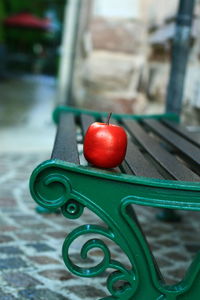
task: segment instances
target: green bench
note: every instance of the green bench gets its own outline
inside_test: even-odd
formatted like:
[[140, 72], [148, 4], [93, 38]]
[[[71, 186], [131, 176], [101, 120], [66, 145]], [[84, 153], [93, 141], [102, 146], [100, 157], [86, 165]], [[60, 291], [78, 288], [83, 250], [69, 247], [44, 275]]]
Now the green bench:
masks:
[[[167, 114], [152, 116], [140, 116], [113, 114], [112, 121], [124, 127], [128, 134], [128, 146], [126, 158], [119, 167], [112, 170], [105, 170], [92, 167], [87, 164], [82, 155], [82, 148], [84, 135], [91, 122], [104, 120], [106, 114], [97, 112], [86, 111], [70, 107], [58, 107], [54, 113], [54, 120], [58, 124], [55, 142], [50, 160], [44, 162], [33, 171], [30, 181], [30, 190], [33, 198], [41, 206], [53, 211], [60, 208], [64, 217], [71, 219], [80, 218], [85, 206], [101, 218], [105, 225], [96, 225], [84, 224], [68, 234], [63, 245], [63, 259], [69, 271], [76, 275], [84, 277], [92, 277], [100, 275], [107, 269], [112, 270], [107, 280], [107, 286], [110, 296], [103, 299], [165, 300], [200, 300], [200, 252], [194, 259], [184, 279], [178, 284], [171, 286], [167, 286], [164, 281], [141, 228], [133, 208], [133, 204], [155, 207], [163, 209], [174, 209], [200, 211], [200, 143], [179, 122], [177, 115], [173, 114]], [[70, 258], [69, 249], [72, 242], [83, 235], [87, 240], [87, 234], [99, 234], [103, 239], [97, 238], [89, 239], [80, 250], [81, 258], [87, 258], [88, 252], [94, 248], [100, 248], [103, 252], [103, 259], [97, 266], [90, 268], [85, 268], [75, 265]], [[109, 247], [105, 242], [104, 237], [117, 244], [128, 259], [132, 268], [127, 268], [118, 261], [111, 258]], [[120, 288], [116, 288], [116, 282], [124, 282]]]
[[[200, 253], [197, 254], [182, 281], [174, 285], [168, 286], [165, 282], [150, 249], [136, 216], [133, 205], [155, 207], [165, 211], [164, 215], [170, 219], [176, 216], [176, 209], [200, 211], [200, 142], [181, 125], [177, 116], [180, 115], [186, 65], [191, 42], [190, 37], [194, 5], [194, 0], [180, 0], [176, 23], [176, 34], [174, 40], [172, 52], [172, 65], [166, 101], [167, 111], [177, 113], [152, 116], [140, 116], [113, 114], [112, 122], [118, 123], [125, 128], [128, 134], [128, 146], [126, 158], [119, 167], [111, 170], [98, 169], [88, 165], [83, 156], [83, 138], [88, 127], [93, 121], [103, 121], [107, 114], [82, 110], [66, 106], [59, 106], [54, 112], [54, 119], [58, 126], [55, 142], [50, 160], [44, 162], [33, 171], [30, 180], [30, 190], [33, 198], [40, 206], [51, 211], [61, 209], [63, 216], [70, 219], [80, 218], [85, 207], [98, 216], [104, 223], [90, 224], [84, 224], [70, 232], [63, 243], [63, 259], [69, 271], [78, 276], [87, 277], [101, 276], [106, 270], [110, 271], [107, 280], [107, 288], [110, 296], [103, 299], [136, 300], [200, 300]], [[71, 245], [78, 237], [83, 237], [87, 240], [80, 250], [80, 258], [86, 259], [90, 250], [97, 248], [101, 250], [103, 258], [99, 264], [90, 268], [74, 264], [69, 254]], [[73, 100], [72, 88], [73, 84], [74, 56], [77, 43], [78, 29], [77, 23], [80, 18], [82, 0], [78, 0], [77, 14], [74, 18], [74, 29], [72, 51], [73, 55], [68, 57], [70, 64], [70, 70], [68, 76], [66, 101]], [[128, 259], [130, 268], [112, 257], [108, 241], [117, 245]], [[89, 238], [91, 234], [102, 238]]]

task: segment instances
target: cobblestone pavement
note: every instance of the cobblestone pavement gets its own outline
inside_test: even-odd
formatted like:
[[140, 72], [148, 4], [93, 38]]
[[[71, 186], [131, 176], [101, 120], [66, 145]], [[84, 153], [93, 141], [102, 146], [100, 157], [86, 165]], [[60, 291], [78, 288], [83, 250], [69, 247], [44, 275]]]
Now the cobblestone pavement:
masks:
[[[65, 237], [72, 229], [82, 224], [91, 223], [95, 224], [95, 217], [87, 210], [79, 220], [67, 220], [61, 215], [56, 214], [46, 215], [40, 215], [35, 212], [35, 204], [29, 195], [28, 180], [32, 171], [37, 164], [48, 158], [48, 154], [13, 154], [0, 154], [0, 183], [1, 187], [0, 200], [0, 300], [28, 299], [33, 300], [77, 300], [81, 299], [88, 300], [100, 299], [107, 295], [106, 284], [106, 277], [102, 276], [92, 279], [81, 279], [70, 274], [66, 269], [61, 257], [61, 248]], [[183, 217], [183, 221], [177, 224], [161, 223], [155, 219], [156, 210], [144, 207], [135, 207], [141, 223], [155, 256], [168, 284], [172, 284], [182, 278], [196, 251], [200, 250], [199, 231], [199, 213], [191, 212], [180, 212]], [[127, 264], [126, 258], [121, 253], [117, 246], [111, 244], [109, 247], [114, 258], [119, 260], [123, 263]], [[71, 249], [71, 257], [76, 264], [80, 261], [79, 256], [80, 242], [76, 242]], [[94, 264], [101, 258], [100, 250], [93, 250], [93, 254], [88, 259], [87, 263]]]

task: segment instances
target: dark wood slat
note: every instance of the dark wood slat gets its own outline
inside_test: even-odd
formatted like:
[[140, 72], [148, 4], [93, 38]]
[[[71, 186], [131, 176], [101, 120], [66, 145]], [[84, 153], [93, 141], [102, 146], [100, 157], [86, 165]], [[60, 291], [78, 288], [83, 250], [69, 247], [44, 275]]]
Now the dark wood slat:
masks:
[[96, 121], [94, 117], [91, 115], [81, 114], [80, 118], [82, 130], [83, 130], [83, 135], [85, 135], [87, 130], [90, 125]]
[[144, 120], [144, 124], [146, 124], [150, 128], [157, 134], [172, 145], [177, 149], [187, 156], [190, 160], [199, 166], [200, 166], [200, 149], [179, 135], [163, 125], [159, 122], [153, 119], [148, 119]]
[[177, 180], [186, 181], [195, 181], [199, 182], [200, 181], [200, 177], [180, 162], [171, 154], [164, 148], [155, 140], [145, 132], [145, 130], [134, 120], [123, 120], [123, 122], [130, 133], [142, 146], [153, 158], [156, 162], [168, 172], [171, 176]]
[[126, 157], [125, 160], [129, 167], [136, 176], [141, 176], [146, 177], [163, 179], [163, 178], [159, 172], [156, 169], [149, 161], [145, 159], [142, 153], [138, 150], [137, 146], [134, 145], [130, 139], [128, 142]]
[[128, 175], [134, 175], [134, 174], [130, 168], [129, 167], [125, 160], [124, 160], [121, 165], [121, 166], [123, 173], [127, 174]]
[[[156, 169], [149, 161], [145, 159], [144, 155], [140, 152], [137, 146], [133, 144], [133, 143], [129, 138], [128, 142], [126, 155], [124, 164], [123, 162], [121, 167], [125, 170], [127, 174], [131, 174], [131, 171], [134, 175], [139, 176], [141, 176], [146, 177], [164, 179], [161, 175]], [[112, 124], [123, 126], [117, 122], [117, 120], [112, 118], [110, 122]]]
[[198, 132], [192, 132], [190, 133], [192, 138], [196, 140], [199, 145], [200, 143], [200, 131]]
[[74, 116], [72, 113], [66, 113], [64, 112], [60, 114], [59, 125], [58, 123], [57, 133], [51, 158], [52, 159], [58, 159], [73, 163], [79, 164], [79, 158], [76, 139], [76, 126]]
[[196, 139], [192, 134], [192, 133], [188, 131], [186, 127], [181, 124], [177, 123], [173, 121], [166, 120], [162, 120], [163, 123], [171, 129], [175, 130], [174, 131], [178, 133], [185, 138], [197, 146], [200, 147], [200, 140]]

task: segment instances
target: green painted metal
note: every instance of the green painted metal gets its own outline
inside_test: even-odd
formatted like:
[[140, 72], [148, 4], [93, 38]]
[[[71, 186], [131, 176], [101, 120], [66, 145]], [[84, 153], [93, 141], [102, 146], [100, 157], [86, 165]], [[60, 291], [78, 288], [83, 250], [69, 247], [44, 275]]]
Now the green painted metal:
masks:
[[[66, 106], [59, 106], [54, 110], [53, 115], [53, 121], [54, 119], [55, 123], [58, 123], [59, 119], [59, 116], [61, 112], [71, 112], [78, 116], [79, 115], [82, 113], [84, 113], [96, 117], [97, 119], [101, 117], [107, 117], [109, 113], [105, 112], [100, 112], [89, 110], [83, 109], [79, 109], [74, 107]], [[113, 112], [112, 117], [118, 119], [122, 118], [137, 119], [148, 118], [161, 119], [163, 118], [176, 121], [178, 122], [180, 121], [180, 117], [178, 114], [172, 113], [161, 114], [151, 115], [142, 115], [122, 114], [118, 114], [114, 113]]]
[[[72, 231], [66, 238], [63, 245], [63, 259], [68, 269], [76, 275], [84, 277], [94, 277], [109, 269], [114, 271], [107, 277], [107, 286], [110, 296], [103, 299], [115, 299], [126, 300], [130, 299], [143, 300], [200, 300], [200, 252], [195, 258], [183, 280], [174, 286], [167, 286], [163, 280], [144, 236], [137, 223], [131, 216], [129, 205], [134, 204], [164, 208], [183, 209], [200, 211], [200, 185], [197, 183], [172, 181], [146, 178], [115, 173], [77, 165], [58, 160], [48, 160], [37, 167], [33, 172], [30, 181], [30, 189], [32, 197], [41, 206], [50, 210], [61, 209], [64, 216], [71, 219], [80, 218], [85, 206], [92, 211], [104, 221], [105, 226], [87, 224], [79, 227]], [[102, 249], [103, 259], [98, 265], [90, 268], [83, 268], [74, 264], [69, 256], [69, 249], [73, 241], [82, 235], [87, 238], [88, 234], [98, 234], [102, 238], [88, 239], [80, 250], [80, 254], [83, 260], [88, 257], [88, 252], [94, 248]], [[108, 245], [104, 241], [104, 237], [117, 244], [127, 257], [130, 263], [130, 269], [123, 265], [118, 261], [112, 259]], [[123, 288], [117, 289], [114, 285], [120, 280], [125, 282]]]

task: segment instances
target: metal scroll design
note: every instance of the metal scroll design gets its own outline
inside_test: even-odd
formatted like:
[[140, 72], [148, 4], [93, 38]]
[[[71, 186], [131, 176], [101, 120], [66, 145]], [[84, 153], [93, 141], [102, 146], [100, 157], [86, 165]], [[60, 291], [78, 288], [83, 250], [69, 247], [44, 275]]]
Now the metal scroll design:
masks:
[[[30, 182], [30, 187], [31, 193], [35, 201], [41, 206], [50, 210], [54, 210], [61, 207], [65, 207], [65, 204], [69, 201], [72, 196], [73, 198], [72, 192], [72, 188], [70, 182], [66, 176], [57, 170], [52, 168], [51, 170], [47, 169], [48, 170], [43, 170], [33, 178]], [[73, 214], [73, 210], [75, 216], [77, 213], [77, 207], [75, 208], [69, 207], [69, 216]], [[82, 212], [84, 208], [80, 207], [79, 211]]]
[[[55, 166], [49, 163], [44, 163], [34, 171], [30, 181], [30, 191], [35, 201], [40, 205], [50, 210], [61, 208], [63, 215], [68, 218], [74, 219], [80, 217], [85, 206], [102, 218], [109, 227], [93, 225], [84, 225], [77, 228], [70, 233], [66, 238], [63, 245], [63, 258], [66, 265], [69, 270], [76, 275], [84, 277], [92, 277], [100, 275], [107, 269], [114, 269], [115, 271], [110, 274], [107, 279], [107, 287], [111, 295], [108, 299], [115, 299], [126, 300], [135, 298], [136, 292], [141, 290], [141, 285], [144, 284], [144, 276], [140, 276], [145, 268], [141, 268], [141, 264], [135, 264], [136, 256], [127, 251], [129, 245], [125, 246], [129, 242], [126, 238], [122, 244], [122, 239], [118, 237], [122, 235], [121, 228], [112, 222], [114, 222], [105, 211], [89, 199], [72, 189], [72, 185], [66, 173], [60, 168], [55, 168]], [[149, 252], [146, 246], [143, 242], [143, 238], [134, 225], [127, 214], [126, 209], [129, 204], [135, 203], [132, 198], [125, 198], [120, 201], [120, 214], [125, 225], [128, 224], [128, 228], [136, 228], [131, 230], [129, 236], [134, 233], [133, 241], [138, 245], [138, 251], [144, 259], [144, 264], [149, 275], [145, 277], [149, 287], [147, 293], [151, 292], [158, 296], [152, 297], [148, 293], [149, 299], [178, 299], [190, 295], [196, 300], [194, 295], [199, 295], [200, 288], [198, 284], [200, 277], [200, 254], [194, 261], [183, 281], [176, 286], [168, 287], [162, 284], [158, 279], [152, 261], [152, 257], [146, 252]], [[101, 250], [103, 256], [102, 261], [93, 267], [81, 267], [74, 264], [70, 258], [69, 249], [72, 243], [78, 238], [88, 234], [98, 234], [110, 240], [119, 245], [123, 252], [127, 254], [132, 265], [132, 269], [128, 269], [119, 262], [111, 258], [111, 254], [109, 249], [105, 242], [96, 238], [88, 240], [82, 247], [80, 251], [80, 255], [83, 260], [87, 258], [89, 253], [92, 249], [97, 248]], [[123, 285], [121, 289], [117, 288], [116, 285], [119, 281], [123, 281]]]
[[[84, 209], [84, 205], [74, 199], [71, 198], [61, 207], [62, 213], [66, 218], [75, 219], [79, 218], [82, 214]], [[72, 197], [75, 198], [75, 196]]]
[[80, 217], [84, 209], [84, 205], [74, 199], [76, 197], [72, 190], [71, 184], [67, 177], [63, 174], [58, 171], [48, 172], [47, 174], [45, 170], [39, 174], [33, 184], [31, 189], [33, 197], [37, 203], [41, 206], [50, 210], [54, 210], [58, 208], [61, 208], [63, 215], [68, 218], [75, 219]]
[[[93, 267], [89, 268], [85, 268], [75, 265], [70, 258], [69, 249], [73, 241], [79, 237], [83, 235], [90, 234], [99, 234], [115, 242], [115, 238], [114, 234], [110, 231], [100, 226], [94, 225], [84, 225], [77, 228], [70, 233], [66, 238], [63, 245], [63, 258], [66, 265], [69, 270], [74, 274], [78, 276], [85, 277], [92, 277], [97, 276], [103, 273], [107, 268], [115, 269], [115, 271], [108, 276], [107, 281], [107, 287], [111, 295], [120, 299], [131, 299], [135, 292], [138, 284], [138, 279], [137, 279], [133, 270], [128, 270], [119, 262], [111, 258], [110, 250], [103, 240], [97, 239], [91, 239], [86, 242], [81, 248], [80, 255], [82, 259], [87, 259], [89, 251], [95, 248], [101, 249], [103, 254], [103, 258], [101, 262], [97, 265]], [[123, 287], [119, 289], [115, 286], [118, 281], [124, 281]]]
[[[82, 259], [86, 259], [90, 250], [97, 248], [102, 250], [103, 259], [99, 264], [94, 267], [88, 268], [81, 268], [73, 263], [69, 256], [69, 249], [73, 241], [82, 235], [91, 234], [98, 234], [111, 240], [117, 244], [117, 240], [114, 233], [110, 229], [95, 225], [83, 225], [72, 231], [66, 238], [63, 245], [63, 259], [68, 269], [73, 273], [79, 276], [86, 277], [93, 277], [102, 274], [107, 268], [116, 270], [110, 274], [107, 279], [107, 287], [111, 295], [118, 299], [130, 299], [135, 292], [138, 285], [138, 279], [132, 269], [128, 270], [119, 262], [111, 258], [111, 254], [105, 242], [97, 238], [88, 240], [82, 247], [80, 254]], [[84, 197], [72, 189], [71, 183], [66, 175], [62, 173], [59, 169], [51, 168], [46, 169], [44, 165], [44, 170], [42, 167], [37, 174], [33, 174], [30, 184], [31, 193], [35, 201], [41, 206], [50, 210], [54, 210], [60, 207], [64, 216], [71, 219], [79, 218], [83, 211], [85, 204], [90, 210], [90, 199], [83, 199]], [[124, 285], [120, 289], [115, 286], [118, 281], [123, 281]], [[98, 210], [97, 206], [95, 210]]]

